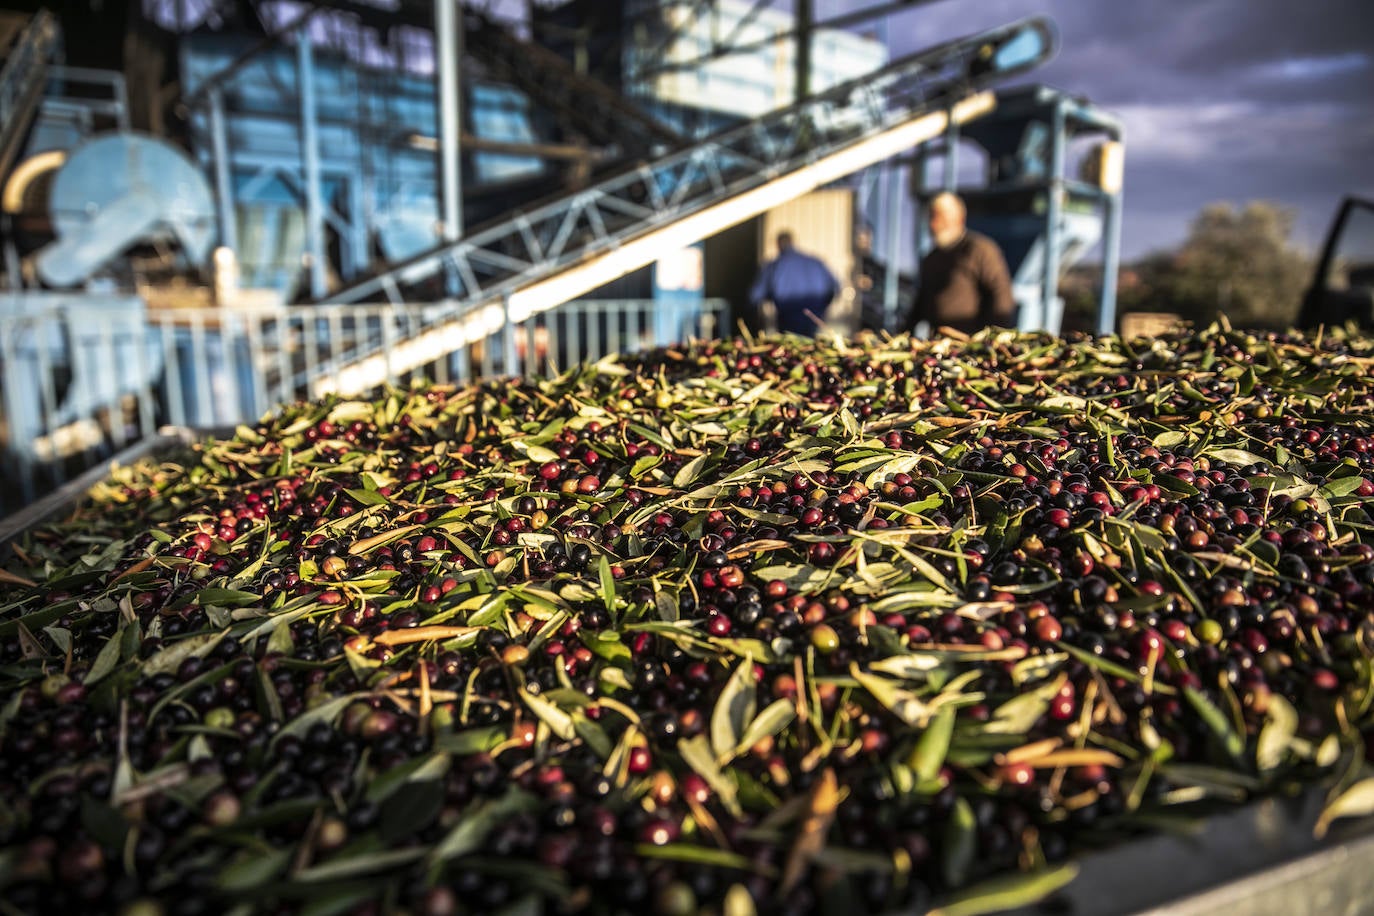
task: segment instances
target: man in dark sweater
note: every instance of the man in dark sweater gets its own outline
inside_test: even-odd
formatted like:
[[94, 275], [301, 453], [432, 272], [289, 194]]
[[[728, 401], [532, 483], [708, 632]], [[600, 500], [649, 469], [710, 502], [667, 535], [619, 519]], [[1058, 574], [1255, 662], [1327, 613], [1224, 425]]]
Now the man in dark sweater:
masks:
[[913, 331], [919, 322], [928, 322], [932, 331], [943, 325], [968, 334], [991, 325], [1014, 327], [1016, 316], [1010, 278], [1005, 259], [997, 244], [987, 237], [966, 228], [966, 211], [963, 201], [950, 191], [932, 198], [928, 223], [936, 246], [921, 260], [918, 290], [909, 329]]
[[778, 257], [761, 268], [750, 292], [750, 303], [756, 311], [765, 301], [773, 302], [777, 313], [778, 332], [814, 336], [827, 308], [839, 292], [839, 284], [831, 272], [819, 259], [796, 250], [791, 232], [782, 231], [777, 236]]

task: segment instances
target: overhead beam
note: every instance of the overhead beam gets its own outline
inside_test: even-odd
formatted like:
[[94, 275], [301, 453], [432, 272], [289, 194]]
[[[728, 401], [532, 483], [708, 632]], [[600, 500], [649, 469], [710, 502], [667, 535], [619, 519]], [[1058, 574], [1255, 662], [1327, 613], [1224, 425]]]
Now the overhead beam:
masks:
[[[669, 62], [635, 74], [640, 79], [656, 76], [662, 73], [696, 69], [712, 61], [730, 56], [749, 53], [768, 48], [781, 39], [795, 38], [802, 29], [794, 28], [774, 35], [767, 38], [736, 45], [723, 45], [695, 58], [684, 61]], [[838, 15], [818, 22], [809, 22], [802, 27], [813, 30], [826, 29], [841, 29], [896, 12], [937, 1], [933, 0], [890, 0], [888, 2]]]

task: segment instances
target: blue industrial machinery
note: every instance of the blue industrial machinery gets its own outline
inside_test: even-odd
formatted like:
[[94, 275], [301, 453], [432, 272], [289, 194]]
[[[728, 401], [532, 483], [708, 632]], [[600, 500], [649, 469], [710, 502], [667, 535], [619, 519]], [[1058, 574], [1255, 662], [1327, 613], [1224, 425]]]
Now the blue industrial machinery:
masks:
[[[128, 132], [112, 132], [89, 139], [62, 158], [50, 185], [49, 219], [57, 238], [37, 250], [32, 259], [36, 275], [51, 289], [83, 288], [70, 294], [28, 288], [0, 293], [0, 318], [21, 323], [24, 330], [12, 339], [12, 351], [0, 354], [6, 420], [12, 448], [30, 449], [51, 424], [65, 425], [118, 406], [123, 398], [146, 392], [163, 369], [163, 353], [152, 344], [144, 300], [101, 278], [135, 245], [165, 245], [183, 259], [183, 271], [194, 271], [204, 264], [214, 238], [213, 203], [206, 180], [185, 154], [162, 141]], [[60, 369], [67, 383], [47, 389], [34, 383], [35, 367], [46, 367], [40, 378]], [[39, 313], [64, 316], [62, 321], [25, 319]], [[109, 421], [118, 439], [124, 418], [115, 415]]]
[[[136, 245], [159, 245], [177, 252], [183, 274], [201, 267], [214, 240], [213, 201], [202, 173], [181, 151], [160, 140], [129, 132], [123, 79], [119, 73], [58, 65], [61, 32], [52, 16], [41, 11], [26, 22], [10, 46], [0, 77], [0, 158], [24, 157], [17, 167], [0, 172], [5, 179], [0, 204], [7, 290], [0, 293], [0, 318], [16, 329], [0, 356], [6, 433], [11, 450], [35, 450], [41, 438], [54, 450], [53, 429], [117, 407], [126, 396], [144, 399], [143, 414], [152, 416], [145, 394], [162, 369], [161, 354], [149, 346], [145, 300], [133, 294], [121, 269], [123, 256]], [[110, 418], [116, 444], [123, 444], [123, 417]], [[31, 256], [31, 273], [21, 267], [21, 255]], [[62, 314], [62, 323], [33, 317]]]
[[[943, 141], [945, 160], [940, 190], [957, 190], [967, 203], [969, 227], [993, 238], [1002, 248], [1010, 269], [1021, 329], [1060, 332], [1064, 303], [1057, 290], [1063, 273], [1101, 241], [1103, 256], [1103, 277], [1096, 320], [1099, 334], [1115, 330], [1116, 277], [1120, 259], [1122, 127], [1117, 120], [1085, 100], [1039, 85], [999, 91], [996, 108], [987, 117], [950, 130]], [[988, 157], [984, 185], [957, 186], [959, 138], [976, 143]], [[1069, 177], [1068, 144], [1080, 141], [1095, 142], [1085, 160], [1085, 178]], [[921, 206], [933, 192], [922, 183], [925, 164], [918, 159], [916, 192]], [[918, 216], [919, 236], [924, 243], [924, 219]]]
[[[221, 238], [236, 251], [245, 285], [274, 288], [286, 299], [294, 298], [302, 261], [308, 266], [309, 298], [324, 298], [328, 288], [327, 261], [345, 283], [373, 267], [376, 253], [384, 263], [403, 261], [449, 237], [444, 229], [486, 219], [519, 201], [545, 196], [559, 188], [546, 159], [592, 159], [591, 151], [546, 142], [535, 130], [535, 110], [554, 117], [561, 131], [614, 155], [645, 155], [680, 142], [678, 136], [607, 86], [580, 73], [556, 53], [519, 38], [495, 19], [455, 3], [440, 3], [437, 12], [452, 14], [436, 26], [435, 56], [442, 72], [465, 53], [485, 68], [485, 77], [462, 79], [461, 93], [443, 106], [437, 105], [435, 80], [424, 75], [374, 67], [314, 49], [308, 23], [294, 30], [294, 48], [257, 49], [248, 35], [188, 35], [181, 44], [182, 81], [190, 107], [191, 147], [214, 176], [221, 209]], [[440, 191], [453, 185], [457, 204], [441, 201]], [[457, 112], [459, 124], [447, 125], [440, 111]], [[439, 93], [457, 92], [441, 72]], [[325, 251], [332, 236], [333, 258]]]
[[210, 190], [200, 170], [182, 152], [155, 138], [117, 131], [98, 136], [72, 150], [53, 180], [48, 208], [58, 239], [38, 252], [34, 260], [39, 277], [50, 287], [67, 288], [80, 284], [137, 243], [153, 243], [166, 239], [175, 240], [192, 269], [204, 264], [214, 239], [214, 205]]

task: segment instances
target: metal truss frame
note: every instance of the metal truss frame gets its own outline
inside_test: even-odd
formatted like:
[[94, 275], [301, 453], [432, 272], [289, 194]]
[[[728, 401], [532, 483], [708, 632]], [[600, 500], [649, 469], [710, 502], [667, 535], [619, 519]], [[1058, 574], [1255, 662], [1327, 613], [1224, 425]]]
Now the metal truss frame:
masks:
[[[650, 162], [641, 163], [592, 186], [476, 230], [456, 242], [444, 244], [385, 271], [342, 288], [321, 301], [340, 303], [386, 300], [397, 304], [406, 301], [404, 286], [444, 273], [458, 280], [451, 302], [455, 311], [499, 301], [596, 256], [612, 252], [636, 237], [676, 222], [710, 205], [765, 185], [847, 147], [970, 95], [990, 82], [1030, 70], [1052, 55], [1056, 36], [1048, 19], [1033, 18], [907, 56], [868, 76], [841, 85], [785, 109], [703, 139]], [[999, 50], [1026, 36], [1040, 39], [1030, 56], [1002, 65]]]

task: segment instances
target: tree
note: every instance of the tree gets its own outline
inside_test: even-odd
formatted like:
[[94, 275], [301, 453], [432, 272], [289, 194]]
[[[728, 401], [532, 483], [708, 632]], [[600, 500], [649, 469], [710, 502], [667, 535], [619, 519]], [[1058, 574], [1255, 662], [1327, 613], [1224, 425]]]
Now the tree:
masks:
[[1193, 220], [1187, 240], [1173, 259], [1173, 269], [1165, 279], [1166, 295], [1175, 309], [1202, 322], [1223, 314], [1236, 326], [1288, 327], [1295, 321], [1301, 296], [1310, 276], [1311, 260], [1289, 242], [1294, 219], [1293, 211], [1270, 202], [1254, 201], [1238, 211], [1226, 203], [1209, 204]]

